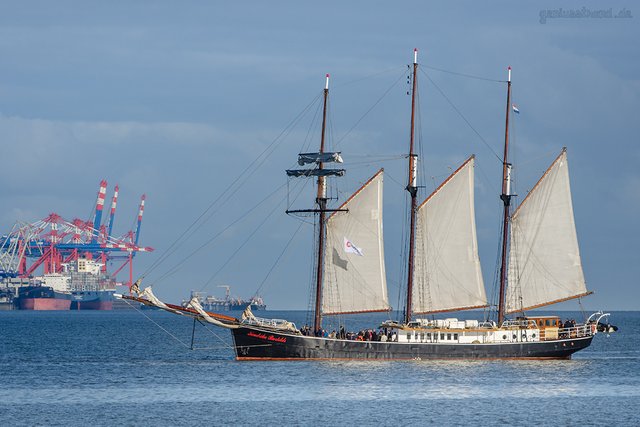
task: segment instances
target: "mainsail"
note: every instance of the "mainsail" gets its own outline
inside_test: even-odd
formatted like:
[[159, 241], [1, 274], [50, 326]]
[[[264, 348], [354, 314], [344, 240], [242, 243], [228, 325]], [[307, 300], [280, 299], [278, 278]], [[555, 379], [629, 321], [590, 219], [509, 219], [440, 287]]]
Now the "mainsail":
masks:
[[474, 201], [474, 157], [472, 156], [446, 180], [418, 207], [413, 296], [413, 312], [421, 314], [486, 307], [487, 301], [482, 276], [477, 246]]
[[561, 153], [512, 215], [511, 226], [510, 253], [506, 302], [506, 312], [517, 312], [588, 295], [582, 269], [572, 206], [566, 149]]
[[338, 314], [363, 312], [386, 311], [390, 310], [387, 293], [384, 257], [382, 215], [383, 172], [381, 169], [342, 205], [339, 211], [334, 212], [326, 222], [326, 246], [323, 277], [324, 281], [322, 304], [322, 314]]

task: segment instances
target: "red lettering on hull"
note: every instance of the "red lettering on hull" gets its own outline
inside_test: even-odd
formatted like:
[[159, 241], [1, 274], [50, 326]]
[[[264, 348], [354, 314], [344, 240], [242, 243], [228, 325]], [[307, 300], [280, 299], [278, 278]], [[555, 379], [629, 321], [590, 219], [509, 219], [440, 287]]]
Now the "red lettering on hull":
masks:
[[287, 341], [286, 337], [277, 337], [273, 335], [269, 334], [261, 333], [251, 331], [247, 333], [247, 336], [256, 338], [268, 341], [283, 343], [286, 343]]

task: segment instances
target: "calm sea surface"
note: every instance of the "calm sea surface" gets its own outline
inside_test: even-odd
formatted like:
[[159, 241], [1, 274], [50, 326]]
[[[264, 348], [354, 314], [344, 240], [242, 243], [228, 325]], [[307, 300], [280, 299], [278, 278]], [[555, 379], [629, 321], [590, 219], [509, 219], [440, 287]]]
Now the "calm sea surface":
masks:
[[[189, 319], [157, 311], [69, 312], [12, 312], [0, 312], [1, 331], [0, 352], [0, 426], [11, 425], [319, 425], [570, 425], [640, 425], [640, 312], [615, 312], [611, 319], [621, 330], [613, 335], [598, 334], [590, 348], [575, 355], [571, 361], [305, 362], [235, 362], [228, 331], [198, 326], [195, 336], [195, 350], [190, 350], [192, 323]], [[300, 327], [306, 320], [306, 312], [269, 312], [261, 315], [294, 320]], [[373, 315], [352, 329], [370, 325], [379, 318]], [[580, 317], [573, 313], [563, 313], [563, 317]]]

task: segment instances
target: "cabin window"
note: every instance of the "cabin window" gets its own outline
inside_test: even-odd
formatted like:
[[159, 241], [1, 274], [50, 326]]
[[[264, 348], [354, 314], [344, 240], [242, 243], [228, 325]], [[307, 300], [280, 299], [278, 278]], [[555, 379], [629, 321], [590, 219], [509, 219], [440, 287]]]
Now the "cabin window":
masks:
[[420, 334], [420, 339], [423, 341], [425, 337], [425, 334], [423, 333]]
[[411, 340], [411, 336], [412, 336], [411, 332], [408, 332], [407, 335], [407, 340]]
[[457, 341], [458, 339], [458, 334], [456, 333], [453, 334], [453, 339]]
[[550, 325], [551, 327], [551, 322], [548, 318], [545, 322], [545, 326], [549, 327]]
[[429, 341], [431, 338], [431, 333], [427, 333], [426, 336]]
[[440, 335], [440, 340], [444, 340], [445, 339], [445, 335], [446, 334], [442, 333]]
[[507, 335], [506, 334], [502, 336], [502, 339], [505, 340], [507, 339]]
[[447, 333], [447, 340], [451, 340], [452, 336], [451, 333]]
[[539, 327], [540, 325], [542, 328], [543, 324], [543, 321], [542, 320], [538, 320]]

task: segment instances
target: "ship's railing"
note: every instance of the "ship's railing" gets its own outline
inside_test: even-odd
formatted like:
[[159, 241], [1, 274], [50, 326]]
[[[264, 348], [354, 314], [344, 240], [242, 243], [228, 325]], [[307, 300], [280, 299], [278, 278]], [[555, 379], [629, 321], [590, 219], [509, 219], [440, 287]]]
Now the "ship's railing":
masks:
[[540, 331], [540, 340], [552, 340], [587, 337], [595, 334], [595, 323], [588, 323], [565, 328], [545, 328]]
[[269, 319], [252, 316], [244, 319], [240, 322], [246, 325], [250, 325], [269, 328], [274, 329], [282, 330], [297, 331], [296, 325], [293, 323], [283, 319]]

